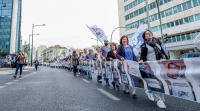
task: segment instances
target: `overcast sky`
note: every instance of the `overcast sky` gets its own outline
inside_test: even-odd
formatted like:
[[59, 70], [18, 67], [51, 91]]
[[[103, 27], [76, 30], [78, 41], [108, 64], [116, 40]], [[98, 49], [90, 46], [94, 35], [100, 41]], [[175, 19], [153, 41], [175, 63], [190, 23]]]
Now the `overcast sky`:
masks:
[[[38, 47], [40, 45], [45, 45], [49, 46], [56, 45], [60, 45], [66, 47], [71, 46], [69, 47], [80, 48], [91, 47], [91, 45], [96, 45], [96, 41], [90, 38], [96, 38], [86, 26], [86, 24], [89, 26], [97, 25], [99, 27], [103, 29], [109, 40], [112, 32], [119, 24], [118, 17], [118, 7], [117, 0], [23, 0], [22, 5], [22, 25], [21, 29], [22, 37], [22, 41], [28, 43], [29, 39], [29, 36], [32, 32], [32, 24], [38, 25], [42, 24], [46, 24], [46, 26], [39, 26], [34, 28], [34, 34], [40, 33], [40, 36], [34, 36], [34, 46]], [[119, 30], [116, 30], [113, 35], [113, 42], [119, 42]]]

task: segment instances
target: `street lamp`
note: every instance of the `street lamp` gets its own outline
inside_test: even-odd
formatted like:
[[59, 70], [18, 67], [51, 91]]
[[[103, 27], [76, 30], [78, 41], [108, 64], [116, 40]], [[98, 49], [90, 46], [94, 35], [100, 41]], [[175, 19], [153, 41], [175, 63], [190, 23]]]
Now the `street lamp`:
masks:
[[35, 26], [45, 26], [45, 24], [37, 25], [32, 24], [32, 44], [31, 57], [31, 67], [32, 65], [32, 60], [33, 48], [33, 37], [34, 33], [33, 35], [33, 30]]
[[98, 39], [91, 38], [91, 39], [96, 40], [97, 40], [97, 49], [98, 47]]
[[[30, 36], [33, 36], [31, 34], [29, 34], [29, 49], [30, 49]], [[29, 56], [30, 56], [31, 52], [29, 53], [29, 56], [28, 56], [28, 63], [29, 63]], [[38, 34], [33, 34], [33, 35], [39, 35], [39, 33]], [[30, 50], [31, 51], [31, 50]]]

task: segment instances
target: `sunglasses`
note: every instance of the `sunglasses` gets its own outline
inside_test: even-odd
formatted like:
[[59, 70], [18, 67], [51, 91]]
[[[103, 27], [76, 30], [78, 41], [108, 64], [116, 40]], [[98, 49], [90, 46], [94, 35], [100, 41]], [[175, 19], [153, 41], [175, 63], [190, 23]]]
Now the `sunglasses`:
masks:
[[145, 33], [145, 35], [151, 35], [153, 33]]

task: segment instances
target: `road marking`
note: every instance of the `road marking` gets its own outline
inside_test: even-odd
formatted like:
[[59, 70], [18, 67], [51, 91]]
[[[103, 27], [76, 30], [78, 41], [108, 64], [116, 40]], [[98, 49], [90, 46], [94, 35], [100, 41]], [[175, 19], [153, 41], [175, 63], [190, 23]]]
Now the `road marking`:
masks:
[[0, 89], [6, 87], [4, 86], [0, 86]]
[[100, 88], [96, 89], [98, 90], [110, 98], [116, 101], [120, 100], [120, 99], [111, 94]]
[[13, 84], [13, 82], [7, 82], [9, 83], [5, 83], [8, 85]]
[[18, 79], [22, 79], [24, 78], [20, 78]]
[[90, 83], [88, 80], [84, 79], [81, 79], [87, 83]]
[[20, 80], [14, 80], [16, 82]]

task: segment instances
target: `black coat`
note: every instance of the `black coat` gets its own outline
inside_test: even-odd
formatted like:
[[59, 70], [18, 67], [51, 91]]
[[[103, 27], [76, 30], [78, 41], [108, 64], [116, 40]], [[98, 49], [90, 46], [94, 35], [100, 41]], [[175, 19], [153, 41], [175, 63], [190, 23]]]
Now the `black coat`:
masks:
[[[141, 46], [141, 56], [140, 60], [147, 61], [147, 56], [148, 48], [146, 46], [146, 42], [144, 42]], [[168, 57], [162, 48], [161, 45], [160, 41], [156, 39], [157, 40], [157, 44], [161, 47], [161, 51], [163, 55], [164, 55], [166, 59], [170, 59]]]
[[107, 58], [107, 61], [110, 61], [110, 58], [115, 59], [116, 59], [116, 58], [112, 50], [108, 52], [107, 56], [106, 60]]

